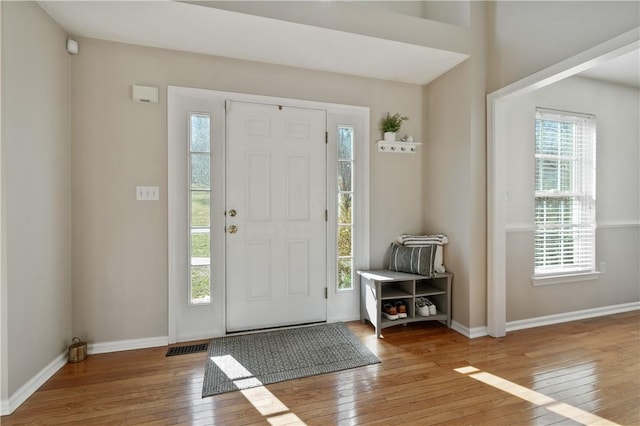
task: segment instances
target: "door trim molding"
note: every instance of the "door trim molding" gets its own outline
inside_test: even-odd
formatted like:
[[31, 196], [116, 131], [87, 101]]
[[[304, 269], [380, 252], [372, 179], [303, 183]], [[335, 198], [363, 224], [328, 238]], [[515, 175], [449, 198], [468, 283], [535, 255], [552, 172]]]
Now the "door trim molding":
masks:
[[[168, 128], [172, 128], [177, 118], [172, 115], [172, 102], [179, 96], [214, 99], [221, 102], [224, 110], [224, 100], [284, 105], [300, 108], [307, 108], [325, 110], [327, 114], [327, 130], [331, 132], [329, 125], [333, 118], [340, 115], [358, 117], [362, 120], [362, 137], [359, 141], [359, 150], [357, 176], [358, 204], [363, 206], [358, 217], [359, 222], [358, 226], [362, 231], [358, 240], [354, 240], [355, 257], [353, 269], [369, 267], [369, 215], [370, 111], [368, 107], [286, 98], [167, 85], [167, 116]], [[173, 247], [172, 241], [177, 241], [180, 223], [176, 224], [172, 212], [175, 212], [175, 193], [180, 190], [172, 179], [176, 172], [177, 160], [173, 151], [176, 147], [171, 142], [172, 135], [169, 131], [167, 137], [168, 168], [168, 243], [168, 335], [169, 343], [177, 342], [177, 316], [176, 295], [179, 290], [179, 284], [173, 267], [179, 255]], [[336, 304], [345, 308], [348, 312], [327, 310], [327, 323], [357, 317], [359, 313], [357, 284], [356, 280], [353, 291], [329, 291], [327, 305]], [[223, 324], [215, 324], [215, 335], [224, 335], [226, 328], [226, 290], [222, 284], [222, 292], [217, 294], [217, 300], [211, 302], [218, 304], [217, 308], [222, 312]], [[327, 239], [327, 285], [336, 288], [334, 284], [335, 278], [330, 274], [329, 259], [335, 259], [336, 247]], [[216, 271], [217, 276], [212, 275], [212, 283], [224, 283], [224, 271]], [[327, 186], [327, 199], [332, 200], [337, 189]], [[224, 157], [215, 165], [221, 169], [224, 177]], [[222, 193], [224, 202], [224, 180], [218, 184], [223, 185]], [[327, 165], [331, 164], [329, 155], [327, 155]], [[216, 292], [212, 290], [212, 300], [216, 296]], [[329, 220], [328, 229], [332, 225]]]

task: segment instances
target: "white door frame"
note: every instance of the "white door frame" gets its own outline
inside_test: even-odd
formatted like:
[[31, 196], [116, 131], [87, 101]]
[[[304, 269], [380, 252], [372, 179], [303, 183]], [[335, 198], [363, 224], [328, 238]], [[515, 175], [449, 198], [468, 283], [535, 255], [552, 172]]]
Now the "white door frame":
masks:
[[632, 30], [581, 53], [487, 95], [487, 141], [488, 145], [487, 202], [487, 319], [487, 331], [490, 336], [497, 337], [505, 336], [507, 331], [506, 312], [506, 236], [507, 152], [505, 109], [505, 101], [513, 97], [534, 91], [640, 48], [640, 27]]
[[[354, 213], [354, 220], [358, 225], [358, 231], [354, 238], [354, 268], [360, 269], [369, 267], [369, 194], [370, 127], [369, 108], [364, 107], [294, 99], [173, 86], [167, 86], [168, 110], [168, 127], [175, 126], [175, 120], [181, 119], [171, 114], [171, 100], [176, 96], [209, 97], [224, 105], [224, 101], [228, 99], [237, 101], [263, 103], [326, 110], [327, 114], [327, 127], [329, 134], [329, 144], [335, 146], [336, 137], [329, 126], [336, 121], [336, 117], [354, 117], [362, 127], [354, 149], [358, 158], [354, 178], [356, 207]], [[172, 267], [180, 254], [172, 249], [179, 238], [179, 228], [184, 225], [176, 221], [175, 208], [175, 194], [182, 189], [176, 187], [172, 179], [176, 171], [177, 159], [173, 151], [176, 144], [168, 140], [168, 197], [168, 335], [170, 344], [177, 341], [177, 303], [175, 295], [179, 291], [180, 281]], [[356, 281], [351, 291], [338, 291], [331, 259], [336, 259], [335, 237], [331, 231], [337, 229], [335, 220], [330, 213], [327, 228], [327, 278], [329, 287], [327, 305], [327, 322], [354, 320], [359, 318], [359, 289]], [[211, 334], [200, 338], [223, 336], [226, 332], [226, 296], [224, 268], [214, 267], [212, 273], [212, 303], [216, 304], [219, 323], [211, 325]], [[327, 196], [329, 201], [336, 198], [336, 186], [331, 167], [335, 166], [337, 153], [333, 152], [327, 154]], [[218, 157], [214, 157], [212, 167], [217, 167], [216, 174], [217, 179], [212, 185], [222, 185], [222, 200], [224, 204], [224, 149], [218, 151]], [[212, 241], [212, 250], [219, 257], [224, 256], [224, 241]], [[338, 311], [328, 307], [332, 305], [344, 308]], [[329, 202], [328, 211], [335, 210]], [[216, 140], [212, 144], [225, 146]], [[223, 257], [220, 262], [214, 264], [224, 265]]]

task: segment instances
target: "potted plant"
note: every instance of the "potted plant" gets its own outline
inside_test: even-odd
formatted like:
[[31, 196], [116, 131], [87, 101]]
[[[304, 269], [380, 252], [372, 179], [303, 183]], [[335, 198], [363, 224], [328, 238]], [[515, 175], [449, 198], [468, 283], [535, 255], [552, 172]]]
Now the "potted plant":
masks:
[[399, 113], [392, 115], [387, 112], [386, 116], [381, 119], [380, 124], [380, 129], [384, 134], [384, 140], [388, 142], [392, 142], [396, 140], [396, 133], [400, 130], [402, 122], [410, 118], [403, 116]]

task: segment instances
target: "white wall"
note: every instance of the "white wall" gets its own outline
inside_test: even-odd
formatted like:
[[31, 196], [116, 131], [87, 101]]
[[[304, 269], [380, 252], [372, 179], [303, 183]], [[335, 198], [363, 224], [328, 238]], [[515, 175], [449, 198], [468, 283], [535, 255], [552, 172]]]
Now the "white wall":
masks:
[[2, 395], [3, 400], [10, 396], [30, 379], [64, 352], [70, 341], [71, 318], [70, 235], [70, 140], [69, 61], [65, 46], [66, 34], [34, 2], [2, 2], [2, 226], [2, 235], [6, 242], [2, 249], [7, 261], [2, 266], [7, 299], [3, 311], [7, 335], [3, 337], [3, 359], [7, 360], [6, 394]]
[[[508, 173], [507, 230], [507, 294], [507, 321], [512, 321], [592, 308], [640, 301], [640, 276], [637, 265], [640, 254], [640, 203], [638, 186], [640, 165], [638, 160], [640, 145], [640, 91], [636, 88], [611, 84], [578, 77], [574, 77], [508, 101], [507, 109]], [[596, 212], [598, 225], [596, 255], [596, 265], [606, 261], [606, 272], [597, 280], [548, 286], [532, 287], [533, 255], [534, 167], [534, 128], [536, 107], [595, 114], [597, 130]]]
[[[422, 139], [422, 99], [420, 86], [215, 57], [80, 38], [80, 54], [72, 58], [72, 91], [73, 257], [73, 332], [92, 342], [105, 342], [167, 335], [167, 158], [166, 85], [174, 85], [371, 107], [370, 235], [371, 266], [382, 267], [389, 243], [402, 232], [419, 232], [423, 221], [422, 163], [420, 155], [409, 155], [378, 153], [373, 142], [381, 137], [378, 127], [379, 119], [388, 111], [405, 113], [411, 119], [403, 125], [402, 133], [412, 133], [417, 141]], [[160, 87], [160, 104], [135, 104], [131, 99], [131, 86], [135, 83]], [[135, 185], [159, 185], [161, 202], [135, 202]]]

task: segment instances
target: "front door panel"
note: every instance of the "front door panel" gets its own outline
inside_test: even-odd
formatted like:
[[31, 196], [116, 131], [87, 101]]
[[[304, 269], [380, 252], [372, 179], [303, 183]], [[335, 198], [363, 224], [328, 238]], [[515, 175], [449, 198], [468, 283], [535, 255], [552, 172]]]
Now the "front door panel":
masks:
[[226, 240], [227, 332], [321, 321], [326, 320], [326, 202], [326, 111], [239, 102], [228, 102], [226, 118]]

